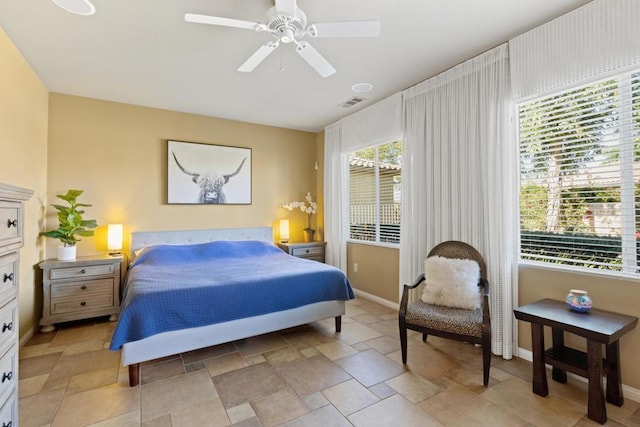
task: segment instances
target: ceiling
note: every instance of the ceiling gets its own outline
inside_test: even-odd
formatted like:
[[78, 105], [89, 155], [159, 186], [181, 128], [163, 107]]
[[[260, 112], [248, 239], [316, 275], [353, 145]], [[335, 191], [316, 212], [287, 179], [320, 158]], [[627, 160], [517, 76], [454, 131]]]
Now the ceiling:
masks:
[[[64, 11], [48, 0], [2, 0], [0, 4], [0, 25], [33, 68], [49, 91], [222, 118], [315, 132], [343, 117], [426, 79], [530, 29], [589, 2], [585, 0], [298, 0], [298, 6], [306, 13], [309, 23], [380, 19], [382, 36], [375, 38], [305, 38], [338, 70], [334, 75], [323, 79], [295, 53], [292, 44], [282, 45], [250, 74], [235, 71], [258, 47], [271, 38], [266, 34], [242, 29], [186, 23], [184, 13], [212, 15], [262, 23], [274, 0], [93, 0], [97, 13], [92, 16], [80, 16]], [[372, 83], [373, 90], [364, 94], [353, 93], [352, 85], [362, 82]], [[356, 94], [367, 99], [354, 107], [344, 108], [339, 105]]]

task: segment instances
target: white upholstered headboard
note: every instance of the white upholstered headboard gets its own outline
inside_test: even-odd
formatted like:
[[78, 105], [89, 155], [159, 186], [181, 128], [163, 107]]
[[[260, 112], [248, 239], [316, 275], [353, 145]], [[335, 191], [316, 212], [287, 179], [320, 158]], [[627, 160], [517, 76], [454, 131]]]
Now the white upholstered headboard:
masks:
[[220, 240], [257, 240], [273, 243], [273, 229], [270, 227], [254, 227], [252, 228], [218, 229], [196, 230], [168, 231], [144, 232], [131, 232], [130, 253], [131, 260], [135, 258], [135, 251], [148, 246], [163, 244], [175, 245], [203, 243]]

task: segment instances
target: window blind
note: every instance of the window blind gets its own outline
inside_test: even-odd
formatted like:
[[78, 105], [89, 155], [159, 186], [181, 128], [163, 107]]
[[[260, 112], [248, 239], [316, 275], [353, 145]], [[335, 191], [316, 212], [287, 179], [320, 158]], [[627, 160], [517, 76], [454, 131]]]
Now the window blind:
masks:
[[377, 181], [375, 165], [376, 161], [375, 150], [362, 150], [356, 152], [349, 156], [350, 184], [350, 238], [355, 240], [376, 241], [377, 208]]
[[349, 154], [349, 173], [350, 177], [349, 194], [350, 238], [356, 240], [396, 244], [400, 243], [401, 167], [402, 144], [399, 141], [368, 147]]
[[640, 231], [640, 71], [624, 74], [536, 99], [519, 105], [521, 190], [520, 194], [521, 258], [575, 267], [609, 270], [635, 275], [640, 272], [638, 260], [638, 238]]

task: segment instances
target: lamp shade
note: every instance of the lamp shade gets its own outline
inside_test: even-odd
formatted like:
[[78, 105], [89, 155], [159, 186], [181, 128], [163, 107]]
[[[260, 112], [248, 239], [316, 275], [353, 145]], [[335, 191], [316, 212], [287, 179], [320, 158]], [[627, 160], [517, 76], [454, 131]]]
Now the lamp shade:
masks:
[[123, 224], [108, 224], [107, 235], [107, 248], [110, 253], [115, 253], [119, 252], [122, 248], [123, 238]]
[[280, 235], [281, 241], [285, 243], [288, 242], [289, 238], [289, 220], [287, 219], [283, 219], [281, 220], [280, 221]]

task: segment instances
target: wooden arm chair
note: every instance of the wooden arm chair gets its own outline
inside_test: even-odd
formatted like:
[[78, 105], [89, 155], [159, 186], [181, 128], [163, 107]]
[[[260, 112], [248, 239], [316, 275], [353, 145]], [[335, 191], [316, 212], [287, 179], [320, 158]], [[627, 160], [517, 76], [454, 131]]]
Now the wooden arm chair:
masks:
[[481, 345], [483, 358], [483, 382], [485, 387], [488, 385], [491, 355], [491, 330], [488, 299], [488, 292], [489, 284], [486, 278], [486, 265], [484, 259], [475, 248], [463, 242], [457, 241], [449, 241], [438, 244], [430, 251], [427, 257], [437, 256], [458, 259], [468, 259], [476, 261], [480, 268], [480, 279], [478, 285], [481, 291], [481, 307], [477, 309], [464, 309], [428, 304], [417, 297], [415, 302], [409, 302], [410, 292], [419, 292], [423, 289], [422, 285], [425, 281], [425, 274], [420, 275], [412, 286], [405, 284], [399, 312], [399, 326], [403, 364], [407, 364], [407, 329], [415, 330], [422, 333], [422, 339], [425, 343], [429, 334], [437, 336]]

